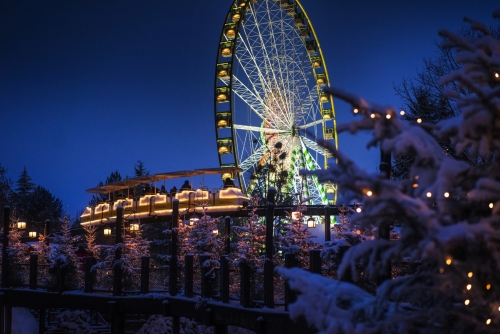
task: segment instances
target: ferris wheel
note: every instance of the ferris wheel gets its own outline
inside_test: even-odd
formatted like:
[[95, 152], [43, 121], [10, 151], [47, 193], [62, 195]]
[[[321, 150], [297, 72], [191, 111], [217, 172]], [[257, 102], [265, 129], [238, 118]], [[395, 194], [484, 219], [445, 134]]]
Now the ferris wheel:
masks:
[[329, 163], [335, 163], [328, 151], [315, 142], [319, 139], [327, 140], [338, 146], [333, 98], [321, 90], [324, 86], [329, 84], [329, 78], [321, 48], [311, 22], [299, 0], [234, 0], [226, 17], [219, 43], [216, 66], [215, 89], [215, 122], [218, 154], [221, 167], [240, 167], [242, 172], [230, 177], [237, 178], [243, 190], [250, 194], [259, 191], [262, 195], [269, 186], [274, 186], [278, 191], [282, 203], [289, 202], [296, 194], [311, 198], [310, 204], [334, 204], [337, 196], [336, 185], [320, 183], [314, 175], [299, 175], [299, 170], [327, 169]]

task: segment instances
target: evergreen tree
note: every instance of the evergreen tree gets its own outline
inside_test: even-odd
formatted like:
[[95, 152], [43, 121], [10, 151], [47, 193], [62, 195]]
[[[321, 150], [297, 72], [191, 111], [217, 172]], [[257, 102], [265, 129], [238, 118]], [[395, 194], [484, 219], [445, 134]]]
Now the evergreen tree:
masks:
[[[427, 124], [435, 124], [443, 120], [452, 118], [462, 113], [461, 107], [457, 105], [456, 98], [444, 94], [444, 90], [450, 90], [463, 97], [469, 96], [470, 92], [466, 87], [462, 87], [453, 82], [442, 85], [440, 81], [442, 77], [462, 68], [462, 64], [456, 61], [457, 50], [447, 48], [442, 44], [438, 44], [436, 56], [423, 59], [424, 64], [422, 69], [418, 71], [415, 78], [404, 79], [400, 85], [395, 88], [397, 95], [402, 98], [404, 105], [403, 119], [415, 122], [423, 122]], [[467, 150], [457, 153], [449, 141], [435, 136], [436, 140], [442, 148], [445, 153], [456, 159], [463, 160], [470, 164], [476, 164], [481, 162], [481, 157], [474, 156]], [[392, 178], [397, 179], [408, 178], [410, 166], [414, 163], [414, 155], [408, 154], [403, 156], [396, 156], [392, 168]], [[482, 38], [482, 33], [469, 29], [463, 29], [457, 34], [468, 38], [477, 39]], [[500, 25], [491, 29], [491, 36], [500, 40]], [[427, 131], [432, 134], [432, 127], [427, 127]]]
[[16, 191], [18, 195], [22, 197], [26, 196], [34, 190], [35, 186], [35, 184], [30, 180], [32, 180], [30, 176], [28, 175], [26, 167], [24, 167], [23, 171], [20, 175], [17, 181], [17, 186]]
[[[359, 226], [379, 229], [396, 220], [402, 227], [399, 240], [390, 241], [380, 238], [364, 242], [350, 248], [345, 255], [339, 268], [340, 276], [352, 282], [358, 281], [360, 271], [379, 284], [374, 295], [349, 282], [332, 280], [297, 269], [278, 269], [289, 281], [291, 287], [299, 291], [298, 302], [289, 306], [293, 317], [304, 316], [316, 330], [326, 333], [496, 333], [500, 324], [500, 290], [498, 286], [500, 279], [500, 161], [494, 158], [500, 154], [500, 43], [482, 23], [467, 20], [479, 37], [463, 36], [444, 30], [439, 33], [446, 38], [443, 47], [454, 50], [459, 68], [440, 79], [442, 86], [453, 85], [469, 94], [464, 96], [449, 88], [443, 91], [446, 97], [455, 100], [462, 113], [454, 118], [436, 123], [433, 127], [433, 137], [418, 123], [409, 123], [397, 118], [397, 111], [391, 107], [383, 108], [339, 89], [329, 88], [324, 90], [351, 104], [362, 118], [338, 129], [352, 131], [371, 130], [371, 145], [378, 145], [383, 152], [397, 155], [410, 154], [415, 157], [407, 180], [390, 181], [378, 174], [370, 174], [360, 169], [343, 154], [327, 143], [338, 163], [327, 170], [316, 171], [320, 180], [337, 183], [340, 190], [349, 191], [362, 200], [363, 210], [351, 218]], [[387, 264], [400, 262], [407, 259], [419, 265], [415, 274], [385, 280]], [[449, 141], [458, 155], [467, 150], [471, 155], [480, 157], [476, 166], [454, 159], [443, 152], [436, 137]], [[493, 15], [500, 20], [500, 10]]]
[[[106, 180], [104, 184], [101, 180], [97, 185], [97, 187], [104, 186], [102, 185], [112, 183], [114, 182], [121, 181], [122, 179], [121, 174], [116, 170], [106, 177]], [[98, 203], [103, 202], [109, 200], [108, 195], [104, 194], [94, 194], [89, 202], [89, 206], [96, 206]], [[113, 194], [111, 199], [114, 197]]]
[[[3, 211], [4, 206], [8, 206], [12, 208], [10, 209], [14, 209], [14, 193], [12, 189], [13, 182], [7, 176], [7, 169], [0, 164], [0, 207]], [[3, 227], [3, 212], [0, 217], [0, 223]]]
[[40, 223], [49, 220], [51, 225], [51, 231], [57, 231], [61, 227], [62, 205], [62, 201], [54, 196], [49, 190], [41, 186], [36, 186], [26, 197], [22, 206], [20, 217], [22, 219], [26, 219], [29, 226], [32, 222]]
[[145, 168], [144, 164], [145, 163], [138, 159], [137, 164], [134, 165], [134, 173], [135, 177], [150, 175], [150, 172]]

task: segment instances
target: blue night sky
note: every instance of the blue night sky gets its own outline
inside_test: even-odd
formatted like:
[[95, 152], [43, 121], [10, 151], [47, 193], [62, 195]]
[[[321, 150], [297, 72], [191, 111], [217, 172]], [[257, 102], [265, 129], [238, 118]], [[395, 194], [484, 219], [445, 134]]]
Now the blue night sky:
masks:
[[[46, 187], [68, 207], [70, 215], [86, 206], [91, 196], [84, 191], [95, 186], [113, 171], [118, 170], [123, 177], [133, 175], [133, 166], [140, 158], [151, 173], [218, 167], [214, 125], [213, 95], [216, 56], [221, 29], [232, 0], [216, 0], [70, 1], [52, 0], [48, 1], [1, 1], [0, 10], [0, 162], [15, 183], [25, 165], [34, 183]], [[406, 77], [413, 77], [422, 64], [422, 58], [434, 55], [439, 28], [459, 30], [464, 15], [492, 25], [492, 11], [500, 7], [498, 1], [488, 0], [471, 1], [441, 0], [400, 1], [392, 0], [371, 1], [301, 0], [314, 26], [324, 54], [332, 85], [357, 94], [370, 101], [398, 108], [402, 106], [392, 87]], [[341, 134], [338, 146], [368, 171], [377, 172], [379, 155], [378, 150], [365, 151], [365, 137]], [[346, 104], [336, 101], [336, 112], [338, 123], [349, 121], [352, 117]]]

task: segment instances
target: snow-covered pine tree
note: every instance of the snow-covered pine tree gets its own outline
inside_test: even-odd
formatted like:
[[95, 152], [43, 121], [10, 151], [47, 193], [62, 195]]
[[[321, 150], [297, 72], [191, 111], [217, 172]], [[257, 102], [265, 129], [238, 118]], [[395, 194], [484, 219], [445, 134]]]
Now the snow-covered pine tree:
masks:
[[[328, 180], [338, 184], [340, 189], [350, 191], [363, 200], [363, 211], [352, 219], [362, 226], [380, 227], [395, 220], [401, 225], [400, 239], [394, 241], [379, 239], [370, 240], [353, 247], [346, 253], [339, 269], [340, 274], [356, 281], [360, 268], [373, 280], [383, 275], [383, 264], [408, 259], [421, 262], [416, 274], [383, 281], [373, 295], [350, 283], [329, 279], [297, 269], [279, 270], [289, 281], [292, 288], [301, 292], [296, 303], [289, 306], [292, 317], [302, 316], [321, 333], [407, 333], [414, 332], [441, 333], [496, 333], [500, 325], [500, 210], [500, 92], [500, 44], [483, 24], [467, 19], [472, 29], [481, 34], [479, 38], [464, 37], [445, 30], [439, 33], [446, 38], [443, 46], [456, 49], [456, 62], [464, 66], [440, 79], [442, 85], [453, 83], [470, 93], [465, 97], [452, 90], [443, 90], [447, 97], [455, 99], [462, 112], [460, 116], [431, 125], [408, 123], [398, 118], [395, 108], [378, 106], [338, 89], [328, 88], [327, 92], [350, 103], [361, 119], [339, 127], [339, 131], [371, 130], [372, 137], [369, 146], [379, 146], [384, 152], [396, 155], [413, 154], [416, 162], [410, 168], [408, 180], [388, 181], [381, 176], [366, 173], [333, 147], [328, 147], [339, 161], [332, 168], [317, 173], [321, 181]], [[474, 167], [462, 161], [454, 160], [443, 152], [436, 139], [424, 130], [422, 126], [427, 126], [437, 138], [450, 141], [457, 153], [469, 149], [472, 155], [480, 156], [483, 163]], [[500, 10], [493, 15], [500, 20]], [[368, 189], [373, 196], [367, 196]]]
[[60, 233], [56, 234], [54, 241], [55, 246], [53, 248], [50, 258], [50, 271], [56, 275], [60, 275], [64, 282], [64, 287], [76, 287], [81, 286], [82, 280], [82, 274], [79, 269], [80, 262], [76, 254], [77, 249], [74, 245], [75, 240], [71, 233], [69, 225], [70, 223], [70, 218], [66, 210], [66, 215], [61, 220], [61, 228]]
[[[18, 228], [13, 228], [9, 233], [8, 237], [9, 241], [7, 252], [10, 262], [13, 265], [11, 270], [10, 281], [13, 285], [22, 285], [27, 283], [28, 275], [25, 264], [29, 263], [30, 251], [29, 246], [25, 243], [21, 243], [21, 238], [24, 232], [17, 229]], [[14, 226], [17, 222], [17, 219], [15, 217], [15, 210], [11, 221]]]
[[144, 256], [150, 256], [149, 249], [150, 242], [142, 237], [141, 226], [138, 230], [130, 234], [127, 234], [125, 228], [124, 231], [125, 235], [122, 250], [121, 259], [118, 261], [124, 274], [124, 285], [125, 289], [140, 288], [140, 278], [141, 258]]

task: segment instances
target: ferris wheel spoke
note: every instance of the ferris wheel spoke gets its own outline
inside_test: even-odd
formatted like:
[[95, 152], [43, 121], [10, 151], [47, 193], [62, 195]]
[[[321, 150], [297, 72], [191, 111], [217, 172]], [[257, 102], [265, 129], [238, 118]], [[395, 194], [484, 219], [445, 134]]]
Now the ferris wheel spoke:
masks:
[[243, 125], [233, 124], [233, 128], [239, 130], [246, 130], [258, 132], [263, 133], [291, 133], [290, 131], [277, 129], [267, 128], [264, 127], [250, 126]]
[[243, 161], [239, 164], [239, 167], [245, 172], [256, 166], [266, 150], [266, 146], [262, 145], [254, 152]]
[[320, 124], [323, 124], [327, 122], [329, 120], [321, 119], [310, 123], [298, 126], [296, 127], [299, 129], [306, 129], [313, 126]]
[[[327, 158], [332, 156], [332, 153], [327, 149], [319, 145], [315, 142], [303, 136], [300, 137], [300, 138], [303, 143], [306, 147], [311, 149], [315, 152], [322, 155]], [[316, 167], [319, 168], [319, 167], [320, 166]]]

